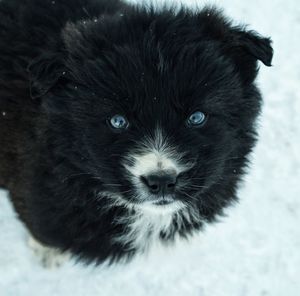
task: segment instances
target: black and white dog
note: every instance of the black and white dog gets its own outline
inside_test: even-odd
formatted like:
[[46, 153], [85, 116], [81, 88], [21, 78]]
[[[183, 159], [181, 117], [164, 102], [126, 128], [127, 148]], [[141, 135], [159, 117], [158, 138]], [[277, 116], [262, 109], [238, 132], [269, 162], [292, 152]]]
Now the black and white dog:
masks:
[[247, 164], [247, 158], [256, 141], [256, 119], [261, 109], [261, 96], [254, 82], [258, 71], [257, 60], [270, 67], [273, 53], [270, 40], [240, 26], [234, 26], [216, 8], [205, 8], [199, 11], [165, 8], [160, 9], [135, 7], [117, 0], [1, 0], [0, 5], [0, 186], [7, 188], [17, 212], [34, 237], [48, 251], [53, 249], [73, 254], [87, 262], [99, 263], [132, 257], [134, 253], [146, 251], [153, 242], [171, 242], [177, 237], [187, 237], [221, 214], [224, 208], [236, 201], [236, 189]]

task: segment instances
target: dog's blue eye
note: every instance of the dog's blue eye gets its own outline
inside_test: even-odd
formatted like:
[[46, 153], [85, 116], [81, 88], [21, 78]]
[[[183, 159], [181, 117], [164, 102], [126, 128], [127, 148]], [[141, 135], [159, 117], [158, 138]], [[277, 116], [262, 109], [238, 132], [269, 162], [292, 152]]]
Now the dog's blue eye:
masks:
[[199, 111], [197, 111], [190, 115], [187, 121], [187, 125], [191, 127], [198, 127], [203, 125], [206, 119], [206, 118], [205, 114]]
[[124, 116], [120, 115], [114, 115], [110, 120], [110, 124], [113, 128], [118, 129], [125, 129], [127, 128], [129, 124], [127, 120]]

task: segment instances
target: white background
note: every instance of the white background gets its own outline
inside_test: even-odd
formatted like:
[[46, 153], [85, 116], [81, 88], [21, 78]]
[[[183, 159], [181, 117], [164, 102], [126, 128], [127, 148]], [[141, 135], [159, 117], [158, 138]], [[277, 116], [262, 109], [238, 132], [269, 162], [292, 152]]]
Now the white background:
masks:
[[[59, 295], [68, 296], [100, 295], [109, 296], [115, 295], [196, 296], [258, 296], [293, 296], [300, 295], [300, 177], [300, 58], [300, 4], [298, 0], [223, 0], [212, 2], [224, 8], [226, 14], [239, 22], [250, 24], [250, 28], [273, 38], [275, 55], [272, 68], [261, 67], [258, 83], [264, 94], [264, 108], [260, 123], [260, 140], [252, 156], [253, 160], [250, 172], [240, 190], [239, 194], [241, 198], [239, 206], [228, 209], [228, 216], [219, 223], [207, 227], [205, 232], [196, 236], [188, 243], [180, 243], [175, 248], [164, 250], [155, 250], [146, 258], [139, 258], [128, 265], [109, 268], [89, 268], [69, 263], [56, 270], [44, 270], [26, 245], [27, 232], [17, 219], [7, 198], [7, 193], [0, 190], [0, 296], [36, 295], [47, 296]], [[197, 3], [203, 5], [202, 1], [187, 0], [183, 2], [192, 7]]]

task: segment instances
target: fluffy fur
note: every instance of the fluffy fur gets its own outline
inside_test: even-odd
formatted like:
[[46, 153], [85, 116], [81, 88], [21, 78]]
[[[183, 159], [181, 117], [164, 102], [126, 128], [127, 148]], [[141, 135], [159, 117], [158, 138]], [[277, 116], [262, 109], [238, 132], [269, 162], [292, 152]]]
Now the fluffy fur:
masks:
[[[86, 262], [100, 262], [130, 257], [137, 252], [147, 250], [154, 241], [171, 242], [176, 236], [187, 237], [206, 223], [214, 221], [224, 208], [236, 201], [237, 186], [245, 170], [248, 156], [256, 141], [255, 123], [261, 107], [261, 96], [254, 82], [258, 71], [257, 60], [262, 61], [266, 66], [271, 66], [272, 52], [270, 40], [240, 26], [233, 26], [216, 8], [208, 8], [198, 11], [164, 8], [160, 10], [130, 6], [118, 0], [2, 0], [0, 4], [0, 185], [8, 189], [15, 208], [35, 239], [47, 246], [70, 252]], [[153, 171], [171, 172], [177, 176], [175, 193], [164, 196], [152, 196], [141, 182], [141, 176]], [[207, 121], [199, 128], [187, 127], [186, 120], [194, 110], [206, 114]], [[116, 114], [125, 115], [130, 124], [126, 130], [118, 131], [109, 126], [109, 119]]]

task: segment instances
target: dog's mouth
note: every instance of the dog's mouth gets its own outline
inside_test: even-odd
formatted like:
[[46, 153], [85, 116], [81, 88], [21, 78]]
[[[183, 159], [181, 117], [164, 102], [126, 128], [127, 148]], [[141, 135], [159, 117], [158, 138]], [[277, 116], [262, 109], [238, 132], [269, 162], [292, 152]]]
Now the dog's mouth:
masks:
[[164, 199], [160, 199], [156, 201], [153, 201], [152, 203], [153, 205], [162, 206], [168, 205], [173, 203], [175, 201], [173, 200], [167, 199], [169, 200]]
[[173, 196], [158, 196], [160, 197], [155, 197], [150, 199], [148, 202], [151, 203], [156, 206], [164, 206], [169, 205], [175, 202], [175, 200]]
[[175, 198], [176, 197], [171, 195], [159, 196], [148, 196], [146, 199], [145, 196], [140, 195], [140, 200], [127, 198], [121, 194], [112, 193], [112, 192], [105, 191], [98, 193], [98, 198], [103, 198], [111, 200], [111, 205], [118, 206], [123, 206], [129, 209], [136, 209], [148, 212], [162, 214], [175, 213], [183, 209], [187, 205], [179, 200]]
[[180, 201], [172, 197], [166, 197], [160, 196], [162, 197], [156, 197], [151, 199], [145, 200], [139, 203], [136, 203], [136, 207], [142, 210], [154, 213], [159, 213], [163, 214], [170, 213], [175, 213], [181, 210], [184, 206], [184, 204]]
[[[145, 190], [135, 190], [135, 195], [131, 196], [129, 196], [129, 200], [134, 203], [141, 205], [150, 205], [160, 207], [171, 205], [177, 202], [178, 198], [175, 193], [173, 194], [148, 194], [150, 193], [143, 191]], [[130, 198], [133, 197], [132, 199]]]

